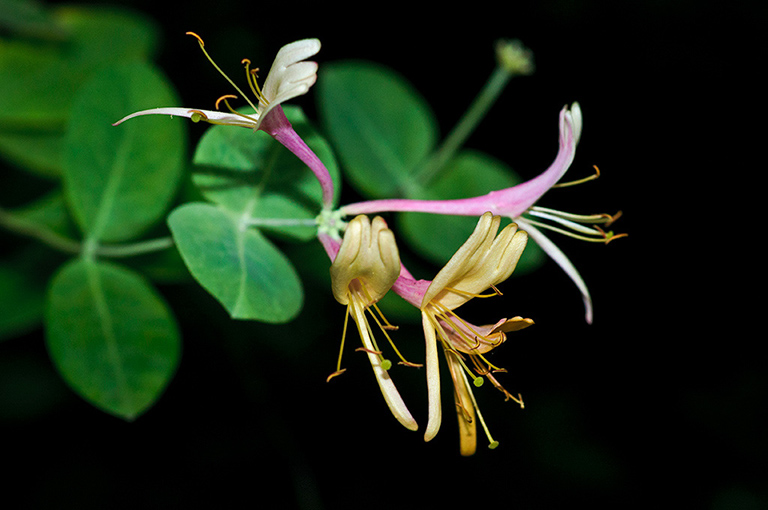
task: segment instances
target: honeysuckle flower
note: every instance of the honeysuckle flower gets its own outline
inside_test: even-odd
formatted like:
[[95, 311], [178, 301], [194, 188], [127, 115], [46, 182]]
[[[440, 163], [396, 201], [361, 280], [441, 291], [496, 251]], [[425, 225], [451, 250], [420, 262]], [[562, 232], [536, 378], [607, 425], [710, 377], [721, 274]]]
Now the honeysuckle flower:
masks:
[[[336, 370], [328, 379], [345, 372], [341, 367], [341, 361], [348, 320], [350, 314], [356, 324], [363, 346], [362, 350], [366, 352], [387, 405], [397, 420], [409, 430], [417, 430], [417, 424], [405, 405], [388, 372], [392, 362], [384, 358], [374, 339], [373, 331], [367, 319], [366, 312], [373, 318], [389, 341], [393, 342], [385, 330], [391, 327], [375, 305], [390, 289], [400, 274], [400, 258], [393, 233], [381, 217], [375, 217], [372, 222], [363, 214], [353, 219], [347, 226], [343, 239], [330, 269], [333, 295], [338, 302], [347, 306], [342, 343]], [[381, 320], [372, 309], [380, 314]]]
[[[547, 228], [581, 239], [606, 243], [620, 236], [603, 230], [597, 224], [609, 225], [621, 214], [576, 215], [539, 207], [535, 205], [546, 192], [557, 185], [574, 160], [576, 147], [582, 131], [582, 113], [578, 103], [574, 103], [569, 107], [565, 107], [560, 111], [559, 126], [559, 148], [556, 158], [549, 168], [536, 177], [510, 188], [494, 191], [482, 196], [463, 199], [444, 200], [383, 199], [356, 203], [343, 206], [339, 211], [342, 215], [363, 214], [387, 211], [406, 211], [453, 215], [464, 215], [477, 216], [487, 211], [510, 218], [529, 233], [531, 238], [563, 269], [577, 286], [582, 295], [585, 308], [585, 317], [588, 323], [592, 323], [593, 315], [592, 300], [586, 285], [579, 273], [564, 253], [536, 227]], [[556, 224], [550, 225], [540, 220], [546, 220]]]
[[[431, 281], [416, 280], [404, 269], [392, 289], [420, 309], [426, 345], [426, 369], [428, 396], [428, 420], [424, 437], [427, 442], [436, 436], [442, 421], [438, 355], [438, 342], [442, 346], [454, 385], [454, 393], [460, 432], [460, 450], [463, 456], [474, 454], [476, 447], [476, 421], [480, 420], [492, 449], [498, 444], [491, 436], [476, 403], [469, 381], [470, 376], [475, 386], [481, 385], [484, 376], [506, 395], [522, 405], [522, 400], [514, 397], [502, 388], [491, 373], [502, 370], [490, 363], [484, 355], [505, 341], [506, 333], [528, 327], [533, 321], [519, 317], [503, 319], [492, 325], [476, 326], [460, 318], [454, 310], [473, 298], [488, 297], [498, 294], [495, 286], [507, 279], [513, 272], [527, 241], [527, 234], [513, 223], [508, 225], [497, 235], [501, 218], [488, 212], [481, 216], [473, 233]], [[494, 289], [492, 294], [481, 294], [489, 289]]]
[[[133, 113], [113, 124], [118, 125], [127, 120], [144, 115], [166, 115], [190, 118], [194, 122], [203, 121], [212, 124], [236, 126], [265, 131], [290, 150], [310, 168], [318, 179], [323, 191], [323, 202], [326, 207], [330, 207], [333, 201], [334, 190], [330, 174], [322, 162], [297, 134], [283, 112], [281, 104], [306, 93], [317, 80], [318, 63], [305, 60], [318, 53], [321, 46], [319, 39], [304, 39], [285, 45], [279, 50], [261, 89], [257, 81], [257, 69], [251, 69], [249, 59], [243, 59], [249, 87], [256, 99], [252, 101], [216, 64], [205, 49], [203, 41], [196, 33], [187, 32], [197, 39], [201, 49], [210, 62], [248, 103], [253, 108], [253, 113], [247, 114], [236, 111], [229, 105], [228, 100], [238, 96], [228, 95], [222, 96], [216, 103], [217, 110], [192, 109], [181, 107], [159, 107]], [[223, 103], [227, 107], [227, 111], [218, 111], [219, 106]]]

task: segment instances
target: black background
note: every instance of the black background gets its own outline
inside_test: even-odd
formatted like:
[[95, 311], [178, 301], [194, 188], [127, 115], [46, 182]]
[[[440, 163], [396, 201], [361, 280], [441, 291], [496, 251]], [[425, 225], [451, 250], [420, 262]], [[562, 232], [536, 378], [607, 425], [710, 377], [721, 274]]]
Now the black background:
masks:
[[[597, 182], [548, 194], [545, 205], [578, 212], [625, 212], [614, 228], [630, 236], [605, 246], [556, 239], [587, 280], [595, 302], [595, 324], [585, 325], [578, 292], [554, 264], [504, 283], [500, 307], [534, 319], [537, 325], [512, 336], [493, 358], [510, 372], [502, 376], [506, 388], [523, 394], [527, 408], [520, 410], [487, 387], [475, 393], [500, 448], [460, 458], [455, 420], [446, 408], [442, 430], [430, 444], [398, 425], [388, 413], [363, 356], [346, 353], [347, 373], [326, 385], [325, 378], [335, 366], [344, 312], [324, 288], [308, 286], [306, 308], [298, 322], [280, 327], [230, 321], [209, 296], [193, 285], [163, 288], [185, 332], [181, 368], [158, 404], [131, 424], [102, 413], [69, 392], [48, 362], [41, 331], [0, 344], [6, 381], [26, 381], [19, 399], [35, 401], [30, 410], [5, 413], [0, 425], [4, 495], [22, 495], [18, 508], [254, 508], [347, 509], [473, 507], [540, 509], [572, 507], [738, 509], [768, 508], [765, 357], [757, 349], [765, 333], [748, 326], [764, 303], [759, 287], [764, 272], [751, 260], [760, 250], [760, 215], [749, 210], [766, 165], [750, 154], [759, 152], [760, 93], [766, 88], [754, 77], [766, 60], [766, 9], [760, 2], [674, 1], [479, 2], [424, 8], [419, 2], [367, 4], [237, 2], [233, 0], [165, 7], [151, 1], [115, 2], [153, 16], [164, 35], [158, 62], [178, 88], [185, 106], [207, 108], [228, 89], [184, 32], [197, 31], [219, 64], [236, 76], [243, 56], [267, 66], [279, 47], [298, 38], [319, 37], [323, 44], [318, 63], [358, 57], [385, 63], [405, 75], [432, 104], [446, 133], [463, 112], [493, 69], [493, 44], [498, 37], [519, 38], [535, 52], [536, 74], [515, 80], [466, 145], [493, 153], [528, 178], [548, 167], [556, 152], [558, 111], [566, 104], [579, 100], [584, 114], [584, 132], [570, 176], [586, 175], [596, 163], [604, 174]], [[422, 428], [427, 419], [423, 373], [396, 367], [398, 384]], [[418, 331], [402, 334], [397, 342], [419, 357]], [[315, 116], [312, 92], [296, 101]], [[192, 125], [193, 139], [205, 128]], [[342, 203], [355, 197], [346, 189]]]

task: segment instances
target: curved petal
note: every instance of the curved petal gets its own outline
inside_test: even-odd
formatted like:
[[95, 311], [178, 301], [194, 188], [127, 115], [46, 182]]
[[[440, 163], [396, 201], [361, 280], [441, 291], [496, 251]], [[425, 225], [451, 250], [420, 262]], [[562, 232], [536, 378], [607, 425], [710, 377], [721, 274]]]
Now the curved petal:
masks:
[[353, 300], [352, 302], [353, 317], [358, 326], [359, 332], [377, 381], [385, 401], [393, 415], [403, 426], [410, 430], [414, 431], [418, 429], [418, 425], [406, 406], [387, 371], [381, 365], [380, 357], [373, 352], [375, 348], [368, 334], [364, 312], [359, 303]]
[[233, 125], [247, 127], [256, 127], [258, 119], [257, 117], [245, 115], [237, 115], [230, 113], [215, 111], [184, 108], [185, 107], [160, 107], [141, 111], [133, 113], [114, 123], [113, 126], [117, 126], [125, 121], [135, 117], [146, 115], [168, 115], [172, 117], [176, 116], [189, 118], [194, 120], [195, 115], [199, 116], [198, 120], [202, 120], [220, 124]]
[[577, 102], [571, 108], [565, 107], [560, 114], [560, 130], [559, 149], [555, 160], [548, 169], [534, 178], [513, 187], [489, 193], [486, 197], [489, 203], [489, 210], [501, 215], [516, 218], [535, 204], [537, 200], [562, 178], [574, 160], [576, 145], [581, 134], [582, 124], [582, 114]]
[[428, 421], [424, 436], [424, 441], [429, 441], [434, 438], [439, 430], [441, 423], [441, 406], [440, 383], [437, 342], [435, 327], [428, 313], [422, 312], [422, 323], [424, 331], [426, 346], [426, 357], [425, 355], [428, 400]]
[[471, 390], [466, 377], [455, 353], [445, 349], [446, 360], [454, 385], [454, 395], [457, 415], [460, 440], [460, 452], [462, 456], [470, 456], [475, 453], [477, 444], [476, 415]]
[[565, 107], [560, 113], [559, 149], [556, 158], [549, 168], [534, 178], [510, 188], [490, 192], [485, 195], [469, 198], [442, 200], [387, 199], [366, 201], [345, 205], [342, 209], [345, 215], [373, 213], [387, 211], [407, 211], [439, 214], [479, 216], [488, 211], [498, 215], [516, 218], [527, 210], [547, 191], [562, 178], [574, 159], [576, 146], [582, 130], [582, 115], [578, 103], [574, 103], [571, 108]]
[[588, 324], [591, 324], [593, 320], [593, 306], [591, 296], [585, 283], [578, 272], [575, 267], [563, 252], [548, 238], [539, 230], [532, 225], [517, 217], [516, 222], [528, 232], [529, 236], [558, 264], [577, 286], [582, 296], [585, 309], [585, 319]]
[[317, 64], [313, 62], [301, 62], [319, 52], [321, 45], [319, 39], [304, 39], [285, 45], [279, 50], [267, 77], [262, 90], [265, 98], [269, 101], [270, 105], [277, 104], [307, 92], [316, 80]]

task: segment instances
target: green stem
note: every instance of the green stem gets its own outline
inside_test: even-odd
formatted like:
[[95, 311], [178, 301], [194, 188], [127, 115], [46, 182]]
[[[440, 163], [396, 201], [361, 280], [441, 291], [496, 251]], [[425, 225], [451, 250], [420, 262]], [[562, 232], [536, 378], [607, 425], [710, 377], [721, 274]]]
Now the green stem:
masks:
[[66, 253], [75, 254], [81, 252], [82, 246], [80, 242], [59, 234], [39, 224], [22, 217], [14, 215], [0, 208], [0, 226], [12, 232], [36, 239], [53, 248]]
[[88, 256], [98, 256], [114, 258], [134, 256], [168, 249], [174, 245], [172, 237], [166, 237], [124, 244], [106, 245], [101, 245], [95, 240], [80, 242], [57, 233], [45, 226], [23, 217], [18, 216], [0, 208], [0, 227], [15, 233], [38, 240], [50, 247], [62, 252], [72, 254], [78, 254], [86, 252]]
[[502, 66], [497, 66], [484, 87], [466, 112], [446, 138], [440, 147], [431, 157], [416, 177], [421, 186], [429, 184], [443, 167], [455, 154], [471, 134], [501, 93], [514, 74]]

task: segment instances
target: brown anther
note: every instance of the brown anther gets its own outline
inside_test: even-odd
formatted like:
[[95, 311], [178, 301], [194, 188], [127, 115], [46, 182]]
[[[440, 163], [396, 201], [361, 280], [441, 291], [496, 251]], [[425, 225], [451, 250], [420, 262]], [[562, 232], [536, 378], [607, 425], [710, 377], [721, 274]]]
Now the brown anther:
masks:
[[186, 35], [190, 35], [196, 38], [198, 41], [201, 47], [204, 46], [204, 43], [201, 37], [195, 33], [190, 31], [186, 32]]
[[341, 369], [331, 374], [327, 377], [326, 382], [328, 382], [333, 378], [339, 375], [340, 375], [346, 371], [346, 369]]
[[251, 62], [248, 58], [244, 58], [241, 60], [241, 64], [245, 64], [250, 65], [251, 63]]
[[607, 232], [595, 225], [592, 226], [601, 233], [604, 238], [604, 242], [606, 245], [615, 239], [624, 237], [628, 237], [628, 234], [624, 233], [619, 234], [615, 234], [611, 231]]
[[415, 363], [402, 360], [403, 361], [399, 361], [398, 364], [403, 365], [410, 367], [419, 368], [421, 368], [425, 365], [421, 364]]
[[595, 168], [596, 174], [594, 178], [599, 178], [600, 176], [600, 171], [597, 165], [593, 165], [594, 170]]
[[606, 214], [610, 221], [606, 222], [605, 226], [609, 226], [614, 222], [618, 220], [622, 215], [623, 214], [621, 210], [611, 216]]
[[464, 420], [468, 423], [472, 423], [473, 420], [472, 417], [466, 409], [457, 401], [458, 402], [455, 402], [456, 407], [460, 410], [464, 418]]
[[258, 68], [251, 69], [250, 72], [252, 74], [256, 77], [258, 78], [258, 73], [260, 69], [257, 67]]
[[388, 324], [387, 324], [380, 326], [385, 330], [394, 331], [399, 329], [399, 326]]
[[365, 352], [371, 354], [377, 355], [381, 355], [382, 353], [383, 352], [379, 351], [362, 347], [359, 347], [354, 350], [356, 351]]

